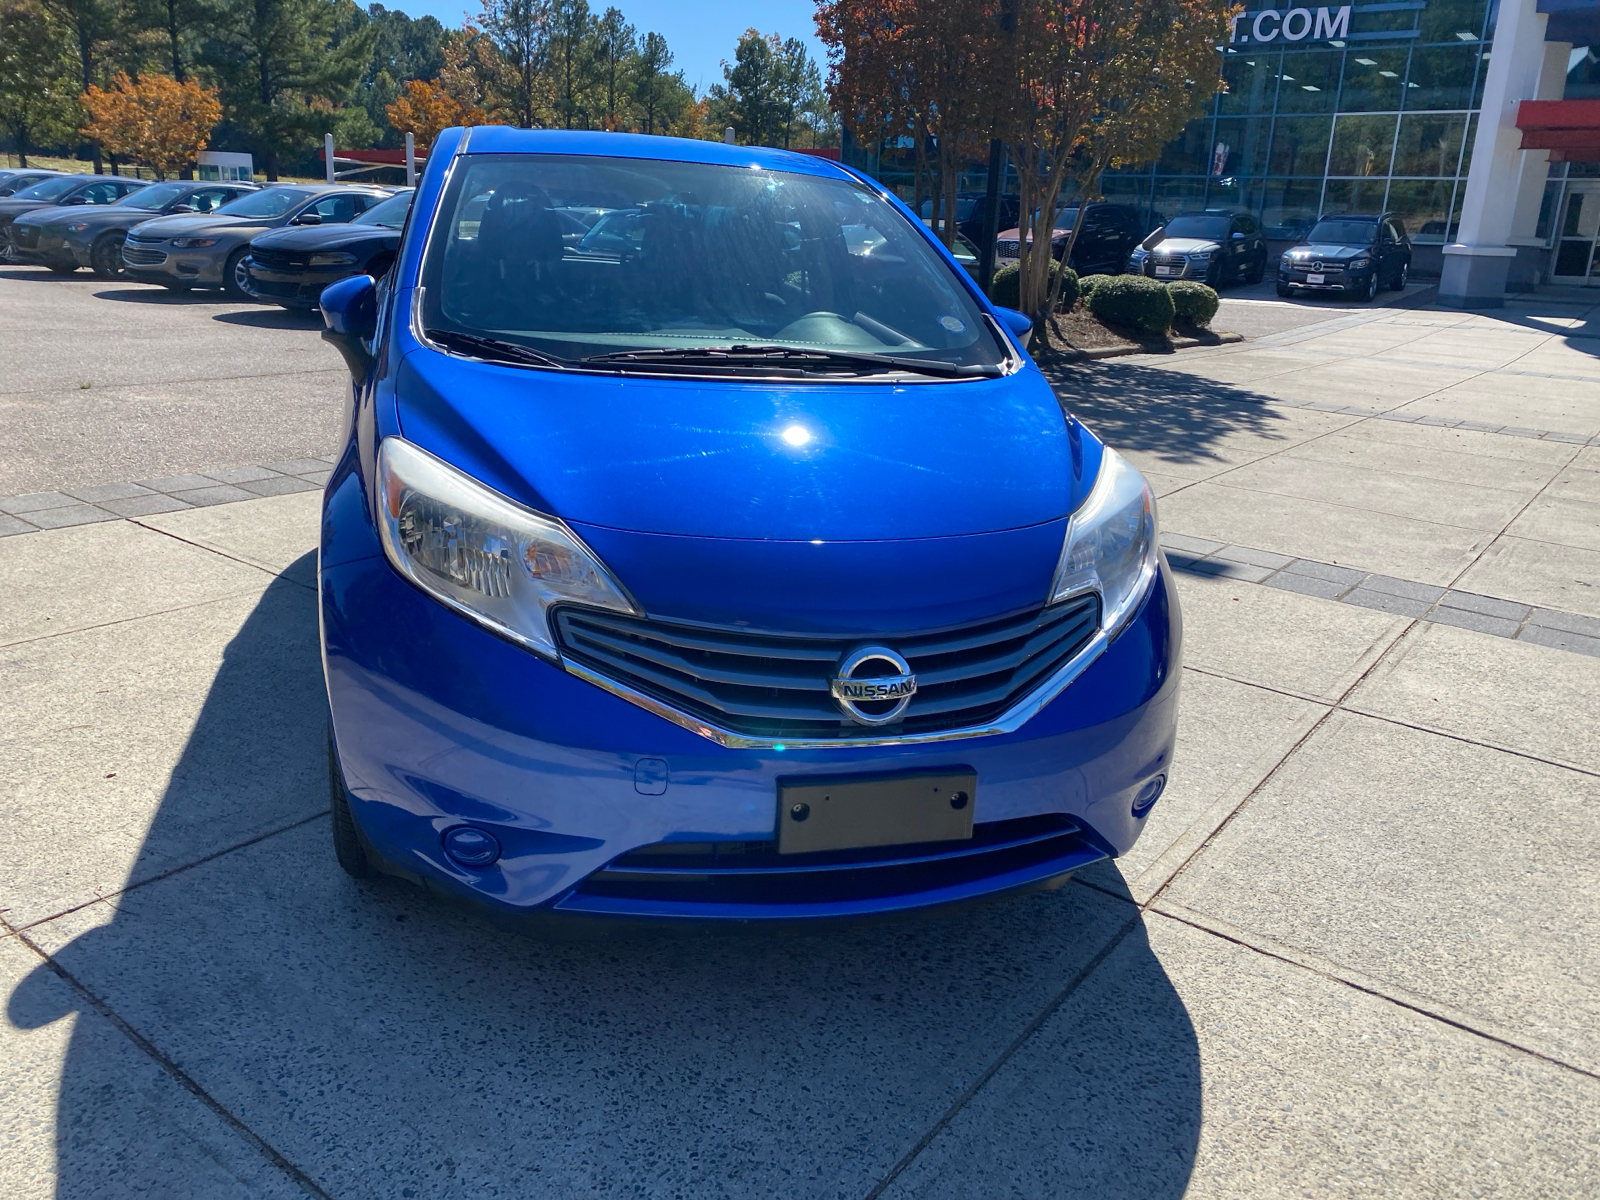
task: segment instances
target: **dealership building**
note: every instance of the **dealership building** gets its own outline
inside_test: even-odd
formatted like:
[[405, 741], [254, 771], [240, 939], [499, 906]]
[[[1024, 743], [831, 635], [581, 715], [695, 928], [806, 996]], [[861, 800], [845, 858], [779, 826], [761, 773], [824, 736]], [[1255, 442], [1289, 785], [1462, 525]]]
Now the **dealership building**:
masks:
[[[1600, 224], [1600, 0], [1387, 0], [1352, 5], [1253, 9], [1236, 18], [1222, 53], [1225, 87], [1157, 160], [1140, 169], [1108, 173], [1102, 186], [1107, 199], [1136, 205], [1153, 225], [1185, 209], [1230, 207], [1255, 214], [1279, 250], [1301, 235], [1321, 213], [1392, 211], [1400, 216], [1416, 247], [1415, 274], [1440, 276], [1440, 302], [1470, 306], [1494, 305], [1506, 291], [1537, 283], [1600, 284], [1595, 244]], [[844, 156], [906, 191], [913, 151], [904, 143]], [[982, 187], [981, 171], [962, 186]]]

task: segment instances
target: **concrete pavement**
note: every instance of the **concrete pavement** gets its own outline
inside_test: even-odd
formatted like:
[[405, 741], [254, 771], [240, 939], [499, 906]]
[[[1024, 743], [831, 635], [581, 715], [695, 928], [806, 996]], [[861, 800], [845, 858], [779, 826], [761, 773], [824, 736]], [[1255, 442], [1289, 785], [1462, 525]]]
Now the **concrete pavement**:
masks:
[[[1600, 1186], [1600, 920], [1592, 865], [1600, 848], [1599, 660], [1587, 644], [1600, 596], [1600, 364], [1585, 297], [1551, 296], [1495, 316], [1399, 309], [1331, 312], [1238, 346], [1068, 368], [1058, 382], [1065, 401], [1151, 475], [1159, 490], [1187, 618], [1178, 769], [1133, 853], [1051, 892], [921, 920], [778, 935], [701, 934], [538, 941], [501, 932], [392, 881], [358, 886], [337, 872], [328, 842], [313, 569], [318, 495], [308, 490], [0, 537], [1, 916], [0, 1191], [9, 1196], [973, 1196], [1277, 1197], [1338, 1189], [1388, 1196], [1592, 1196]], [[29, 490], [71, 492], [78, 480], [39, 479]]]

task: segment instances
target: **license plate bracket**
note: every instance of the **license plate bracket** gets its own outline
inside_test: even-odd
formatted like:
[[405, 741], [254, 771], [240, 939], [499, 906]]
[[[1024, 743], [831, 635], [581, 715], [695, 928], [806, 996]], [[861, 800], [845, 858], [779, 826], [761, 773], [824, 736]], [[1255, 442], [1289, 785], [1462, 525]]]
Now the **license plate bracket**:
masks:
[[1322, 273], [1308, 273], [1307, 278], [1307, 283], [1315, 285], [1321, 285], [1326, 283], [1326, 275]]
[[971, 839], [977, 787], [976, 771], [957, 769], [946, 772], [874, 777], [799, 778], [778, 782], [777, 844], [780, 855]]
[[1158, 266], [1154, 269], [1157, 276], [1167, 276], [1179, 274], [1181, 272], [1181, 268], [1169, 266]]

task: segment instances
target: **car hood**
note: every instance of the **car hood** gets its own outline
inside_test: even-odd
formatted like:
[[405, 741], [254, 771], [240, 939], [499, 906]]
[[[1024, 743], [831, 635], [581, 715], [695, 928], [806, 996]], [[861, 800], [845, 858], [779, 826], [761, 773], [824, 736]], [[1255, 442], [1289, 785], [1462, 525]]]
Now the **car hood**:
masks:
[[[727, 539], [791, 540], [799, 543], [945, 537], [1041, 525], [1072, 512], [1084, 494], [1084, 437], [1075, 422], [1070, 425], [1046, 380], [1032, 368], [995, 380], [895, 384], [659, 379], [636, 376], [580, 376], [478, 363], [423, 348], [406, 355], [396, 379], [399, 420], [404, 436], [524, 504], [571, 521], [623, 531]], [[791, 446], [782, 435], [798, 426], [810, 436], [804, 446]]]
[[1370, 247], [1344, 244], [1308, 243], [1293, 247], [1285, 256], [1294, 259], [1306, 258], [1317, 259], [1342, 260], [1352, 258], [1370, 251]]
[[[19, 200], [14, 197], [0, 198], [0, 222], [13, 220], [24, 213], [29, 213], [40, 209], [57, 207], [45, 201], [35, 200]], [[81, 206], [67, 206], [74, 208]]]
[[347, 224], [316, 226], [296, 226], [277, 229], [252, 239], [252, 245], [270, 249], [307, 251], [328, 249], [368, 241], [380, 241], [386, 236], [397, 240], [401, 231], [381, 226]]
[[[1001, 240], [1019, 240], [1021, 236], [1020, 227], [1015, 227], [998, 233], [997, 238]], [[1053, 228], [1052, 233], [1052, 241], [1068, 237], [1071, 232], [1071, 228]], [[1029, 241], [1032, 235], [1030, 230]]]
[[120, 217], [131, 224], [150, 219], [147, 214], [111, 205], [101, 206], [50, 206], [33, 210], [15, 219], [20, 223], [37, 225], [64, 223], [115, 224]]
[[178, 215], [150, 218], [137, 227], [141, 236], [165, 238], [185, 236], [201, 236], [222, 232], [244, 232], [253, 228], [268, 228], [273, 223], [269, 220], [214, 215]]
[[1199, 238], [1167, 238], [1157, 244], [1154, 252], [1185, 254], [1207, 251], [1215, 252], [1221, 247], [1217, 241]]

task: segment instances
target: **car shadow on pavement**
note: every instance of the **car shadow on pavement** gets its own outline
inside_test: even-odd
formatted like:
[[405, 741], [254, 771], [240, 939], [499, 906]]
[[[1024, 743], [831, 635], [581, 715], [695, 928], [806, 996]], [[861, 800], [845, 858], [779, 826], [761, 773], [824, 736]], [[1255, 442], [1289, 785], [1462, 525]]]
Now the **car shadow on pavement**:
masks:
[[1269, 406], [1271, 400], [1247, 389], [1182, 371], [1115, 362], [1047, 365], [1042, 367], [1062, 404], [1105, 443], [1121, 451], [1144, 451], [1172, 464], [1215, 461], [1219, 444], [1241, 434], [1270, 439], [1289, 435], [1288, 417]]
[[130, 281], [114, 290], [108, 290], [95, 293], [95, 298], [121, 302], [174, 306], [223, 303], [227, 299], [221, 292], [204, 290], [175, 291], [156, 284], [141, 284]]
[[[1073, 1195], [1178, 1200], [1194, 1165], [1202, 1109], [1198, 1042], [1183, 1003], [1147, 944], [1137, 908], [1126, 900], [1080, 884], [910, 921], [745, 932], [632, 930], [562, 938], [509, 931], [399, 881], [353, 882], [338, 872], [322, 815], [230, 850], [196, 838], [241, 790], [282, 789], [307, 812], [325, 802], [324, 731], [315, 607], [279, 581], [233, 636], [147, 835], [141, 858], [194, 864], [124, 893], [114, 907], [92, 905], [54, 961], [198, 1088], [333, 1196], [621, 1195], [625, 1194], [863, 1196], [904, 1162], [888, 1196]], [[61, 1075], [56, 1127], [59, 1200], [149, 1193], [169, 1197], [278, 1194], [289, 1178], [157, 1071], [45, 965], [14, 989], [6, 1012], [15, 1026], [35, 1029], [78, 1011]]]
[[275, 329], [319, 329], [323, 325], [320, 310], [292, 310], [273, 305], [215, 314], [212, 319], [219, 322], [248, 327]]

